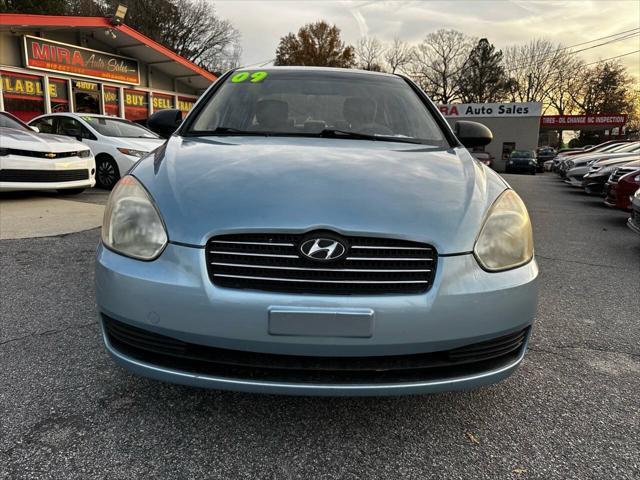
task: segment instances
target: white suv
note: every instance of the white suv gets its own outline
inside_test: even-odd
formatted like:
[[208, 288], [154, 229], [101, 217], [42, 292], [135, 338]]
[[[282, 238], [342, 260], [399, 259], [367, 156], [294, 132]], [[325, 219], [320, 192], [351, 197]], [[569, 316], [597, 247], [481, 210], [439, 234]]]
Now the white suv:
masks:
[[95, 157], [96, 167], [96, 186], [110, 190], [115, 184], [133, 165], [138, 159], [164, 143], [164, 139], [140, 125], [124, 119], [102, 115], [92, 114], [58, 113], [36, 117], [29, 124], [38, 128], [40, 132], [74, 137], [89, 146]]

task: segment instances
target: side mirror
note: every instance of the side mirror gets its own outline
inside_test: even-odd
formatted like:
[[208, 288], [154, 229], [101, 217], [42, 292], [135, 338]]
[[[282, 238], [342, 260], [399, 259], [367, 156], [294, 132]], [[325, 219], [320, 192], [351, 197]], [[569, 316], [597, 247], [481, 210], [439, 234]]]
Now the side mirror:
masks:
[[34, 126], [29, 126], [30, 129], [36, 133], [39, 133], [40, 132], [38, 127]]
[[63, 134], [66, 136], [75, 137], [78, 141], [82, 141], [82, 134], [80, 129], [72, 128], [68, 128], [63, 130]]
[[182, 122], [182, 111], [175, 109], [164, 109], [156, 112], [150, 116], [147, 122], [148, 128], [159, 135], [164, 138], [168, 138], [172, 135]]
[[488, 144], [492, 141], [493, 137], [491, 130], [481, 123], [469, 121], [457, 121], [454, 127], [455, 134], [459, 141], [467, 148], [484, 146]]

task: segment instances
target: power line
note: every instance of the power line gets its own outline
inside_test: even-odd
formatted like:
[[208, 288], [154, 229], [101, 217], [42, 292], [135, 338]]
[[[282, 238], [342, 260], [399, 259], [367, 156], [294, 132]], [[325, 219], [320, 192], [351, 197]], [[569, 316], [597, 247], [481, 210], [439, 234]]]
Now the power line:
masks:
[[627, 53], [599, 60], [597, 61], [586, 64], [583, 66], [588, 66], [596, 64], [602, 62], [619, 58], [630, 55], [635, 53], [639, 53], [640, 49], [638, 50], [632, 51]]
[[[594, 45], [581, 49], [561, 54], [561, 56], [567, 56], [572, 55], [592, 49], [607, 45], [615, 42], [632, 38], [640, 35], [640, 31], [635, 33], [626, 35], [625, 36], [609, 40], [600, 44]], [[560, 51], [562, 49], [558, 49], [553, 52], [550, 52], [537, 57], [539, 59], [532, 62], [505, 68], [505, 71], [510, 72], [523, 68], [534, 67], [543, 63], [543, 59]], [[588, 42], [584, 42], [583, 44], [590, 43], [599, 39]], [[621, 32], [617, 35], [620, 35], [627, 32]], [[565, 49], [571, 48], [573, 47], [565, 47]]]
[[[587, 41], [559, 48], [552, 52], [545, 53], [538, 55], [538, 59], [553, 55], [558, 52], [579, 46], [586, 45], [597, 41], [602, 40], [613, 37], [617, 37], [621, 35], [628, 34], [623, 37], [612, 39], [611, 43], [613, 42], [630, 38], [640, 33], [640, 28], [634, 28], [629, 30], [619, 32], [609, 35], [597, 38]], [[591, 48], [595, 48], [601, 45], [593, 46], [584, 49], [578, 51], [583, 51]], [[610, 42], [606, 42], [602, 45], [605, 45]], [[577, 51], [571, 53], [579, 53]], [[535, 64], [536, 62], [532, 63]]]

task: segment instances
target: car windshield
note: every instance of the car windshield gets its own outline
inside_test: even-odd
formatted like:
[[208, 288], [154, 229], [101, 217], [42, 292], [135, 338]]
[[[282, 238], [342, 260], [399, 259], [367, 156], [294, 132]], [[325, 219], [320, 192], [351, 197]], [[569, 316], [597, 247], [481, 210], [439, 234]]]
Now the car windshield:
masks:
[[121, 119], [92, 116], [82, 116], [82, 119], [90, 125], [102, 135], [112, 137], [139, 138], [160, 138], [154, 133], [141, 126], [129, 121]]
[[6, 114], [0, 112], [0, 127], [17, 129], [24, 130], [30, 130], [26, 125], [13, 118]]
[[315, 70], [273, 70], [262, 71], [239, 71], [230, 76], [194, 119], [187, 126], [186, 134], [197, 135], [270, 135], [293, 136], [330, 136], [334, 138], [351, 138], [419, 143], [446, 147], [445, 136], [426, 106], [408, 84], [401, 77], [346, 71], [342, 72]]
[[532, 158], [532, 152], [528, 151], [527, 151], [516, 150], [511, 153], [511, 157], [514, 158]]

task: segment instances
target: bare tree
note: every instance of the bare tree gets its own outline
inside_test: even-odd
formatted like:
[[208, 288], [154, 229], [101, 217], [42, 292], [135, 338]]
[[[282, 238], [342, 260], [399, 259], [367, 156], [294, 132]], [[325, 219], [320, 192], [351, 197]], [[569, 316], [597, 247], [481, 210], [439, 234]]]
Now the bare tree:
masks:
[[583, 88], [585, 67], [582, 59], [571, 56], [566, 56], [560, 68], [556, 68], [554, 73], [550, 79], [550, 86], [547, 91], [545, 110], [552, 107], [560, 115], [570, 114], [578, 110], [578, 105], [575, 100], [579, 95], [579, 91]]
[[359, 40], [356, 46], [355, 51], [358, 64], [358, 67], [365, 70], [376, 71], [383, 71], [382, 57], [385, 52], [385, 48], [381, 42], [375, 37], [364, 37]]
[[509, 84], [509, 95], [511, 101], [528, 102], [545, 102], [556, 81], [558, 69], [562, 68], [567, 53], [562, 49], [561, 45], [555, 45], [544, 39], [535, 39], [526, 44], [507, 47], [504, 52], [505, 70], [510, 79]]
[[461, 75], [466, 65], [475, 40], [458, 31], [441, 29], [428, 35], [416, 48], [411, 67], [411, 74], [418, 83], [431, 97], [436, 102], [449, 103], [460, 98]]
[[212, 5], [205, 0], [173, 0], [172, 3], [178, 13], [163, 35], [163, 42], [179, 54], [194, 62], [211, 69], [229, 63], [240, 51], [240, 33], [229, 21], [221, 18], [216, 15]]
[[398, 71], [402, 71], [410, 64], [414, 54], [414, 49], [407, 42], [403, 41], [396, 37], [384, 53], [384, 58], [391, 73], [395, 73]]

